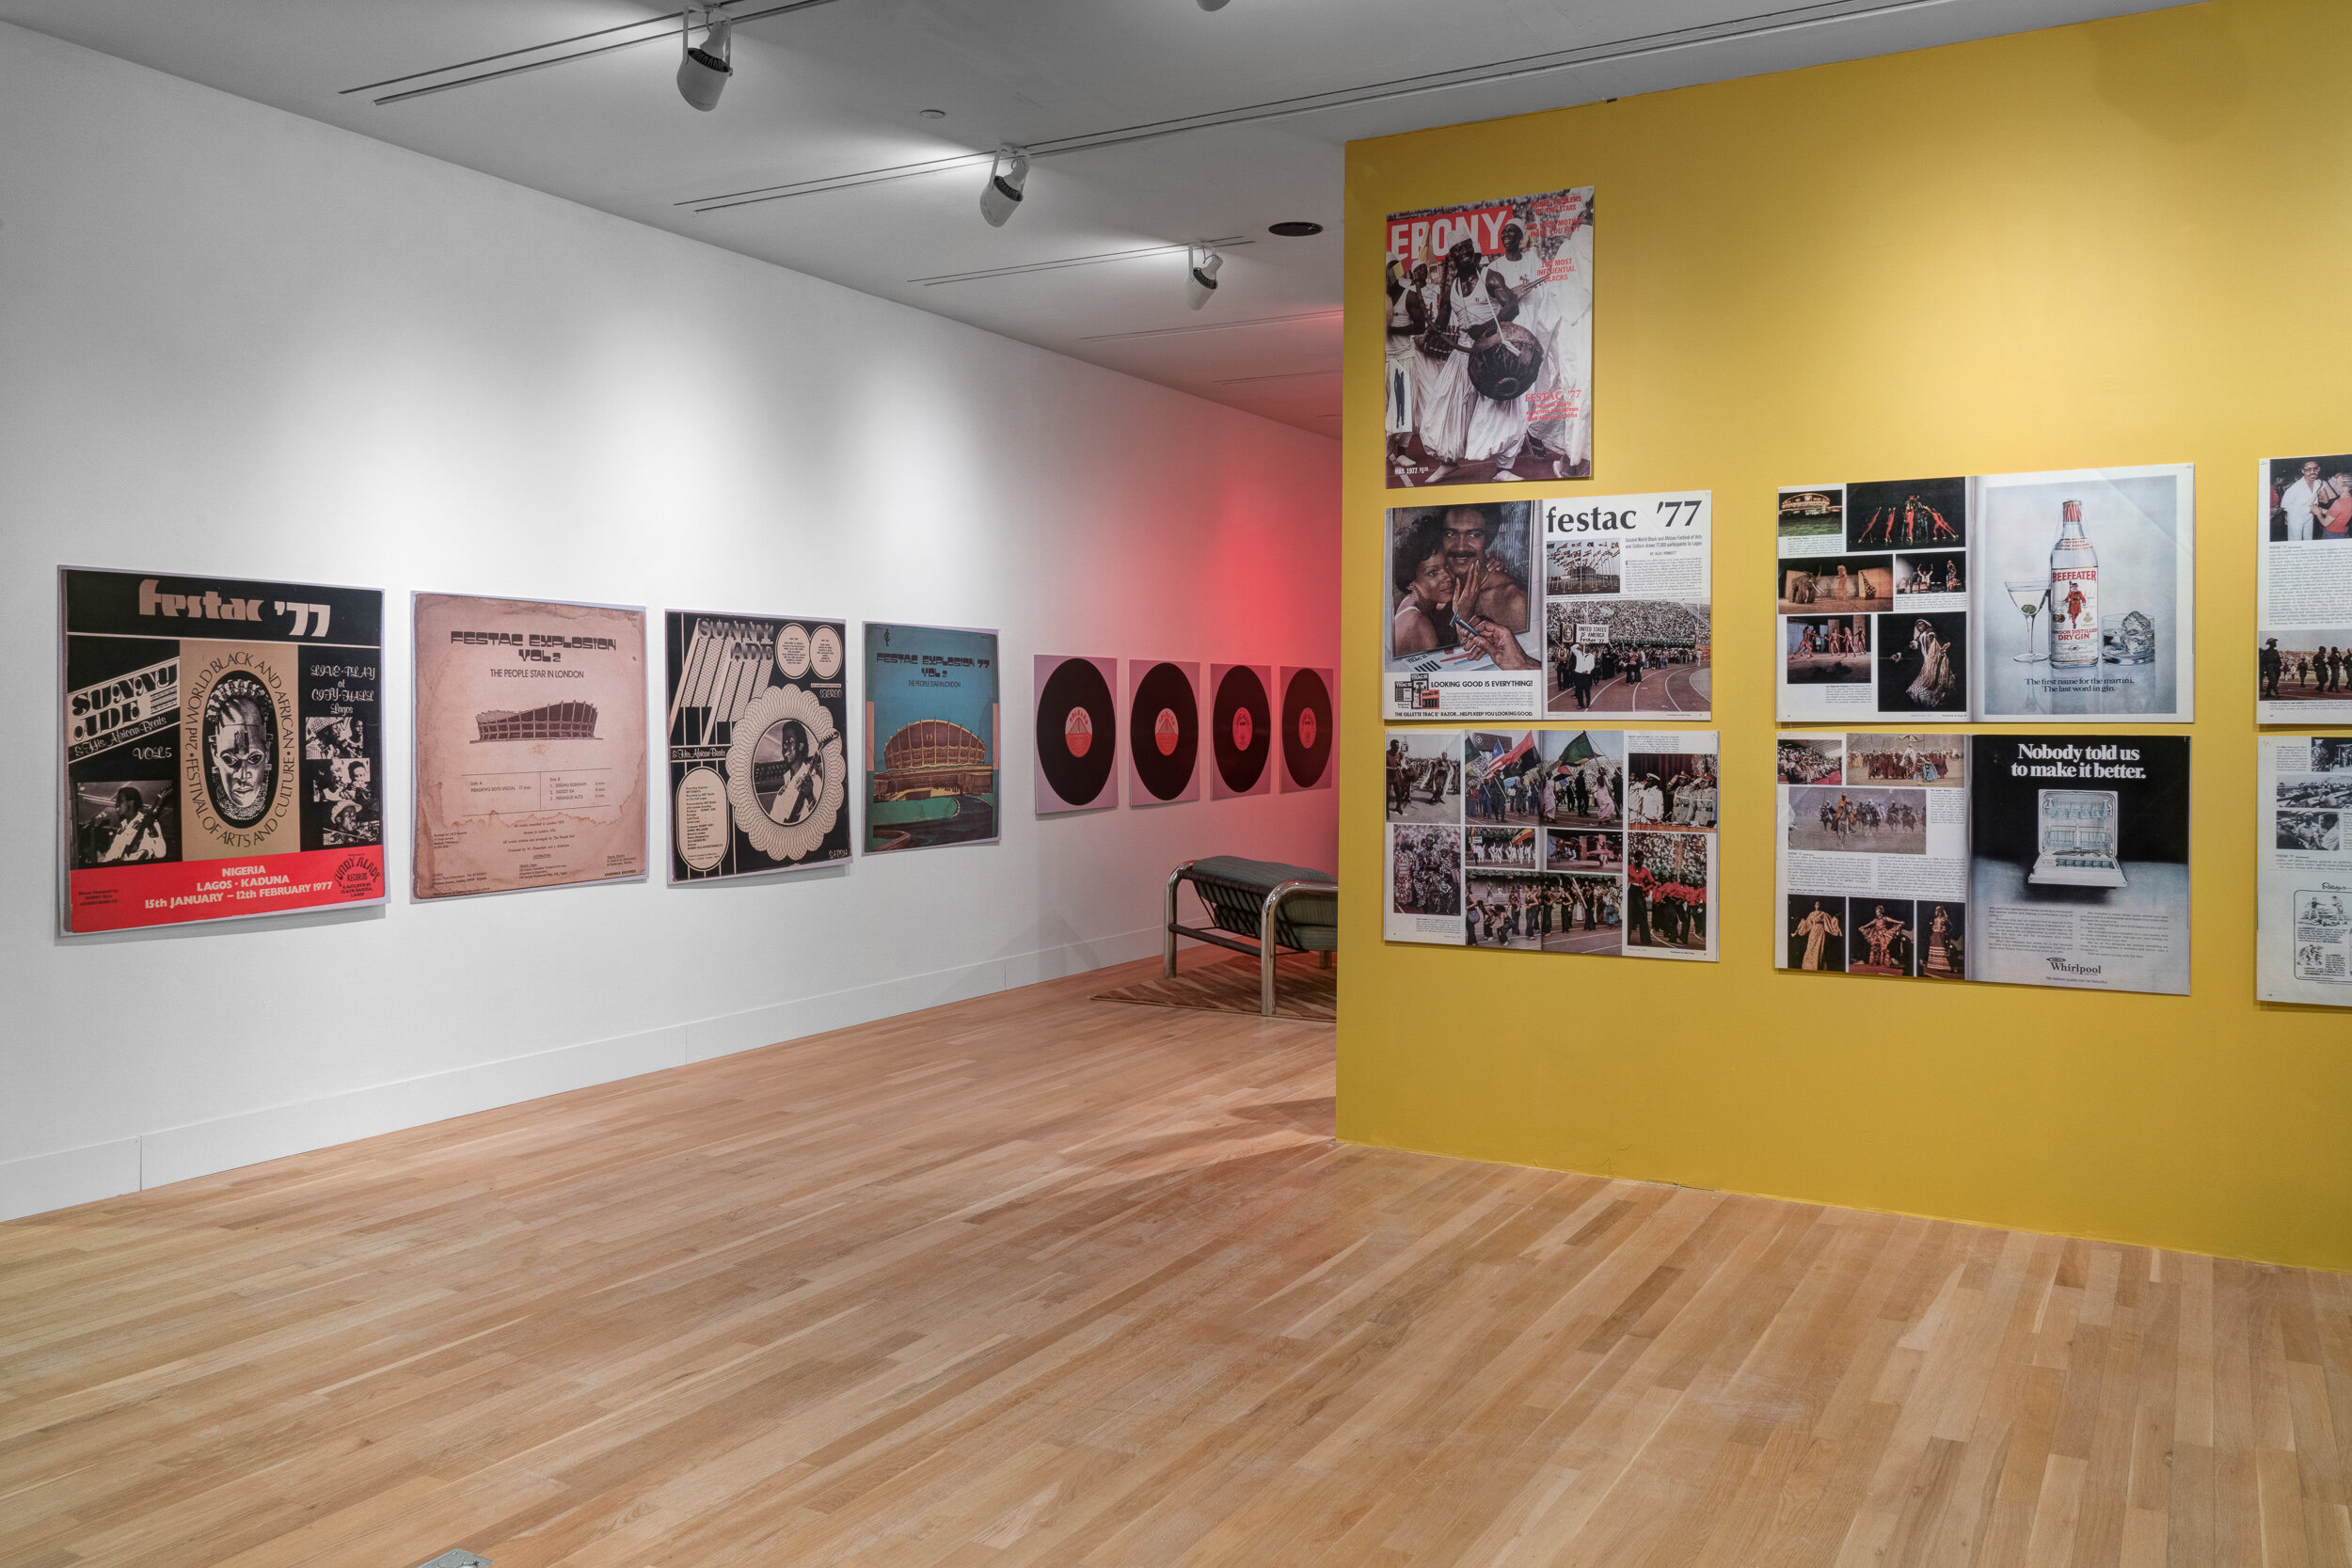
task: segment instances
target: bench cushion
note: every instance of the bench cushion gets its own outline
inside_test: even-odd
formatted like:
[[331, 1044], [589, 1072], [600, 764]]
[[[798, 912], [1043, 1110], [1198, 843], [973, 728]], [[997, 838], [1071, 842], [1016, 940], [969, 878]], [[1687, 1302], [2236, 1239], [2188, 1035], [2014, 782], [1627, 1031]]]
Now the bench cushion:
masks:
[[[1196, 886], [1218, 928], [1255, 937], [1263, 896], [1281, 883], [1295, 881], [1337, 882], [1329, 873], [1311, 868], [1239, 857], [1215, 856], [1195, 861], [1190, 868]], [[1336, 951], [1337, 897], [1301, 893], [1287, 900], [1278, 919], [1278, 941], [1309, 951]]]

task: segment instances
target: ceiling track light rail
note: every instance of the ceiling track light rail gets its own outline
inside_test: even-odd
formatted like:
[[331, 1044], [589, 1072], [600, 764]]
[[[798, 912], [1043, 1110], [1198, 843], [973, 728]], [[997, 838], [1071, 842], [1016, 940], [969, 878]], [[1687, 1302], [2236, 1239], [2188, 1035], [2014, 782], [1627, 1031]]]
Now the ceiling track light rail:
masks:
[[[1123, 146], [1203, 130], [1268, 121], [1591, 66], [1651, 57], [1723, 42], [1747, 40], [1838, 24], [1939, 8], [1955, 0], [1818, 0], [1812, 3], [1738, 21], [1692, 25], [1595, 45], [1423, 73], [1387, 81], [1064, 137], [1032, 140], [1024, 146], [1029, 159]], [[995, 154], [968, 154], [687, 198], [673, 204], [702, 214], [946, 172], [993, 161]]]
[[1327, 320], [1339, 322], [1344, 313], [1339, 309], [1320, 309], [1276, 316], [1089, 335], [1082, 338], [1082, 341], [1104, 341], [1164, 337], [1232, 330], [1241, 328], [1278, 325]]
[[[469, 86], [503, 79], [559, 65], [674, 39], [692, 12], [706, 9], [696, 7], [522, 48], [510, 50], [342, 89], [339, 96], [371, 93], [389, 87], [404, 88], [371, 100], [374, 105], [384, 106]], [[835, 0], [786, 0], [782, 3], [727, 11], [723, 19], [737, 24], [811, 9]], [[473, 71], [480, 66], [494, 66], [490, 71]], [[472, 72], [452, 77], [452, 72]]]
[[[908, 279], [908, 283], [928, 287], [1173, 254], [1189, 253], [1196, 247], [1188, 243], [1154, 245]], [[1255, 243], [1247, 237], [1239, 236], [1205, 243], [1213, 246], [1233, 246]]]

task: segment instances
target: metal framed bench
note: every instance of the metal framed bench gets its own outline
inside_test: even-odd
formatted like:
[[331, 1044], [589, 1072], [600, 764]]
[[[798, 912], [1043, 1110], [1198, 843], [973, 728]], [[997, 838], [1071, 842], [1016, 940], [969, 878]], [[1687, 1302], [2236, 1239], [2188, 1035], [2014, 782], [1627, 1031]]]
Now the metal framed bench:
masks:
[[[1326, 872], [1283, 863], [1219, 856], [1184, 863], [1172, 872], [1167, 884], [1164, 976], [1177, 974], [1178, 938], [1184, 937], [1260, 958], [1262, 1016], [1276, 1017], [1276, 960], [1281, 952], [1317, 952], [1327, 969], [1337, 945], [1336, 879]], [[1211, 922], [1207, 927], [1180, 924], [1178, 889], [1189, 882]]]

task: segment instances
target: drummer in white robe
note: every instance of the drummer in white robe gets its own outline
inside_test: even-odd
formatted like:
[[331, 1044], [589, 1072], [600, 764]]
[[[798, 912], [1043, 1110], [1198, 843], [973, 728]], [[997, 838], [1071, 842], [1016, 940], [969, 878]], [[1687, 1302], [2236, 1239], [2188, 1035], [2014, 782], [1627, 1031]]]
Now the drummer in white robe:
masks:
[[[1495, 466], [1494, 479], [1499, 482], [1518, 478], [1509, 470], [1524, 444], [1528, 426], [1524, 397], [1496, 399], [1480, 392], [1470, 381], [1469, 365], [1471, 356], [1494, 341], [1502, 322], [1517, 317], [1518, 301], [1507, 282], [1469, 242], [1461, 242], [1452, 255], [1457, 277], [1447, 292], [1454, 325], [1461, 345], [1460, 365], [1467, 418], [1463, 451], [1466, 464], [1490, 460]], [[1470, 281], [1467, 292], [1461, 287], [1465, 275]]]
[[1463, 463], [1470, 434], [1471, 404], [1482, 400], [1470, 382], [1468, 347], [1473, 331], [1481, 322], [1492, 323], [1498, 310], [1485, 295], [1480, 257], [1472, 241], [1458, 242], [1439, 265], [1436, 323], [1426, 341], [1445, 349], [1441, 356], [1427, 358], [1420, 411], [1420, 434], [1424, 451], [1437, 466], [1427, 477], [1428, 483], [1443, 480]]

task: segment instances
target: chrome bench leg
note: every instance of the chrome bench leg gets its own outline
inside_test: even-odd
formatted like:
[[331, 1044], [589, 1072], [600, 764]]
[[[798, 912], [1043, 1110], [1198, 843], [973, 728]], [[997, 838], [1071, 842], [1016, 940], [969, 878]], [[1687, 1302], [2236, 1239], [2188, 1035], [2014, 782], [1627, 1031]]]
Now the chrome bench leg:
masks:
[[1177, 912], [1179, 885], [1192, 863], [1185, 863], [1171, 873], [1167, 884], [1165, 900], [1164, 954], [1163, 977], [1174, 977], [1177, 974]]
[[1284, 893], [1284, 889], [1278, 889], [1268, 895], [1262, 908], [1260, 933], [1261, 984], [1261, 1012], [1263, 1017], [1276, 1017], [1276, 962], [1278, 951], [1275, 937], [1278, 909]]

